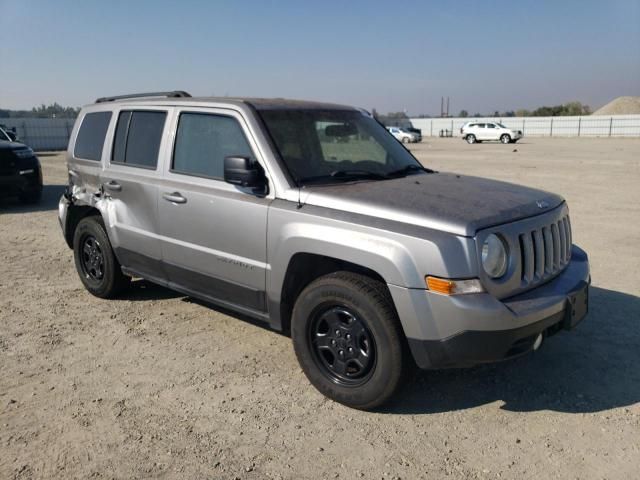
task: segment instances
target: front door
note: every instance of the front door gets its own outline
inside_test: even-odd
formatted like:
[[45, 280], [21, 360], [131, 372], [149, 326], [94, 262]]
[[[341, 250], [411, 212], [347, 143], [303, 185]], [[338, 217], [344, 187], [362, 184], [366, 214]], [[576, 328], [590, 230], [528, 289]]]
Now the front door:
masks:
[[179, 111], [176, 119], [173, 155], [165, 169], [164, 176], [158, 199], [164, 268], [172, 287], [248, 313], [263, 315], [266, 310], [265, 290], [267, 261], [266, 248], [267, 210], [272, 198], [263, 192], [256, 192], [226, 183], [223, 178], [225, 156], [242, 156], [261, 161], [256, 155], [257, 149], [241, 115], [237, 111], [224, 109], [185, 109]]

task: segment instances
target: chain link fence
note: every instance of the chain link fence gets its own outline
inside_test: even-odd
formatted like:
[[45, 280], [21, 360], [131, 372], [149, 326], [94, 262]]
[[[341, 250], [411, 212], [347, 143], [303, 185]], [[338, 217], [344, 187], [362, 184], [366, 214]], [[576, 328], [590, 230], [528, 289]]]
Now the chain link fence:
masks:
[[435, 118], [431, 119], [419, 118], [409, 119], [413, 127], [421, 129], [423, 136], [460, 136], [460, 129], [466, 122], [500, 122], [508, 128], [522, 131], [525, 136], [566, 137], [640, 137], [640, 115], [592, 116], [552, 117], [493, 117], [471, 118]]
[[11, 129], [15, 129], [18, 139], [35, 150], [66, 150], [75, 119], [19, 118], [0, 118], [0, 123]]
[[[460, 136], [460, 128], [468, 121], [485, 122], [499, 122], [512, 129], [521, 130], [525, 136], [568, 137], [640, 137], [640, 115], [618, 115], [614, 116], [545, 117], [509, 117], [505, 118], [495, 117], [471, 118], [410, 118], [413, 127], [421, 129], [423, 136]], [[37, 150], [66, 150], [75, 119], [8, 118], [0, 118], [0, 123], [16, 131], [19, 140]]]

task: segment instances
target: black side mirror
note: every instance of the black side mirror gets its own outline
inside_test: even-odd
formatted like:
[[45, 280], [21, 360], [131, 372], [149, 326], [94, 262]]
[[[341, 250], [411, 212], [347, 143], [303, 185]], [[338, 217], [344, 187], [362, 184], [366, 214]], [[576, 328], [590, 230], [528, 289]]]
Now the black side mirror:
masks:
[[233, 156], [229, 156], [224, 158], [224, 178], [225, 182], [242, 187], [253, 188], [258, 188], [266, 186], [265, 176], [261, 166], [257, 163], [246, 157]]

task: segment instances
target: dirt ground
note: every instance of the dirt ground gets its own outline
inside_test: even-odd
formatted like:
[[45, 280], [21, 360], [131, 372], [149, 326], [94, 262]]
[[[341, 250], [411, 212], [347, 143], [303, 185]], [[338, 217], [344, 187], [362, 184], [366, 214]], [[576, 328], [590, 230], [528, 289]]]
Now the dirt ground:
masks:
[[297, 365], [289, 338], [144, 281], [137, 281], [128, 297], [107, 302], [90, 296], [82, 287], [57, 222], [57, 201], [67, 177], [62, 155], [41, 155], [46, 185], [42, 204], [30, 208], [7, 202], [0, 205], [0, 478], [219, 478], [223, 479], [306, 478], [519, 478], [638, 479], [640, 466], [640, 140], [527, 138], [515, 145], [488, 144], [468, 145], [458, 139], [430, 139], [411, 148], [431, 168], [492, 177], [547, 189], [565, 195], [571, 209], [574, 238], [591, 256], [593, 281], [590, 315], [575, 332], [553, 336], [537, 353], [499, 365], [415, 374], [389, 407], [374, 414], [352, 410], [325, 399], [310, 386]]

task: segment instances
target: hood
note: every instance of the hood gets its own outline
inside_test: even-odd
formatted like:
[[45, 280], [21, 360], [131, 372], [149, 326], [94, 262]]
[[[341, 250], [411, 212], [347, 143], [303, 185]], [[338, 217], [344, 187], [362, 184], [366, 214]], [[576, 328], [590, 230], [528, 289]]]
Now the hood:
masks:
[[10, 150], [10, 151], [23, 149], [28, 148], [26, 145], [19, 142], [11, 142], [0, 140], [0, 151], [6, 151]]
[[509, 183], [482, 178], [446, 173], [434, 173], [409, 176], [391, 180], [364, 182], [323, 186], [308, 186], [304, 189], [307, 193], [304, 203], [322, 207], [341, 210], [421, 226], [464, 236], [473, 236], [478, 230], [540, 214], [555, 208], [564, 201], [559, 195]]

